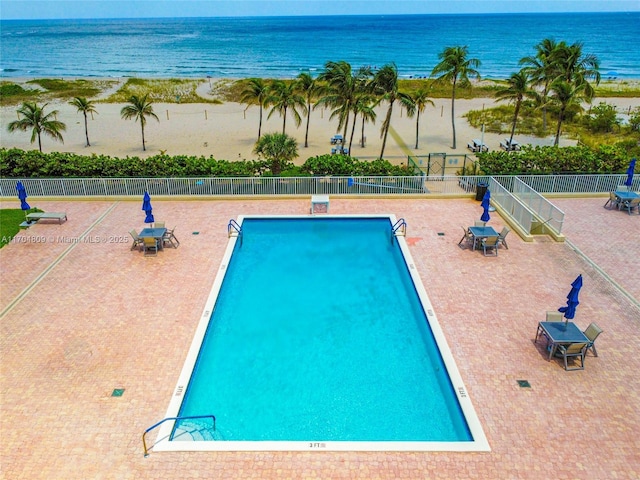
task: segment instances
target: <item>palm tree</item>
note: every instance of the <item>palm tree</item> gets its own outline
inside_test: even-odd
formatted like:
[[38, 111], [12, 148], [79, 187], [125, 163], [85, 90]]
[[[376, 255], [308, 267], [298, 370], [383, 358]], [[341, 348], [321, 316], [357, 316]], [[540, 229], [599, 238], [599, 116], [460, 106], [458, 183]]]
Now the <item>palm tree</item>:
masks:
[[599, 60], [595, 55], [582, 53], [582, 43], [575, 43], [569, 46], [565, 42], [561, 42], [555, 56], [555, 63], [559, 73], [558, 78], [561, 78], [570, 85], [579, 93], [578, 98], [590, 104], [595, 94], [595, 89], [588, 80], [593, 80], [596, 85], [600, 83]]
[[552, 103], [558, 106], [558, 120], [554, 142], [554, 146], [558, 146], [561, 133], [561, 126], [567, 111], [570, 107], [574, 107], [582, 111], [581, 104], [582, 100], [588, 97], [588, 89], [586, 79], [580, 83], [574, 84], [568, 82], [563, 78], [557, 78], [550, 86], [550, 91], [549, 98]]
[[396, 100], [400, 101], [401, 103], [409, 108], [412, 108], [412, 102], [407, 94], [399, 91], [398, 80], [398, 73], [396, 65], [393, 63], [385, 65], [376, 72], [372, 81], [372, 87], [374, 92], [380, 95], [382, 100], [386, 100], [389, 105], [386, 116], [381, 128], [381, 137], [383, 140], [379, 158], [383, 158], [387, 137], [391, 122], [393, 106]]
[[292, 113], [297, 127], [301, 124], [301, 116], [297, 109], [300, 108], [304, 111], [306, 110], [306, 103], [304, 98], [296, 92], [296, 86], [294, 82], [285, 83], [283, 80], [277, 80], [272, 83], [266, 103], [273, 106], [268, 115], [268, 119], [276, 110], [283, 118], [283, 127], [282, 134], [285, 135], [287, 112], [289, 109]]
[[362, 120], [360, 146], [365, 148], [365, 141], [364, 130], [366, 122], [371, 121], [375, 123], [376, 117], [375, 106], [377, 103], [373, 96], [366, 94], [360, 94], [357, 98], [353, 108], [354, 118], [352, 133], [349, 145], [349, 150], [351, 152], [353, 136], [353, 132], [355, 129], [357, 117], [360, 116]]
[[306, 115], [307, 119], [306, 124], [304, 148], [308, 147], [308, 136], [311, 110], [313, 100], [317, 94], [318, 90], [318, 86], [315, 79], [307, 72], [303, 72], [298, 75], [297, 80], [296, 87], [304, 96], [306, 100]]
[[588, 95], [592, 96], [593, 87], [588, 83], [587, 79], [593, 79], [597, 85], [600, 82], [599, 63], [597, 56], [590, 54], [582, 54], [583, 43], [575, 43], [569, 46], [565, 42], [561, 42], [558, 46], [554, 60], [560, 74], [568, 82], [581, 83], [586, 80], [585, 90]]
[[291, 137], [285, 134], [276, 133], [266, 134], [257, 141], [253, 152], [264, 157], [270, 164], [271, 171], [275, 175], [279, 175], [286, 164], [290, 162], [298, 156], [297, 146], [295, 140]]
[[261, 138], [261, 128], [263, 116], [263, 108], [268, 97], [269, 91], [268, 85], [260, 78], [251, 78], [247, 80], [246, 85], [241, 94], [241, 102], [247, 104], [247, 108], [252, 105], [259, 105], [259, 123], [258, 140]]
[[411, 108], [408, 108], [408, 113], [410, 117], [416, 114], [416, 136], [415, 149], [419, 149], [419, 126], [420, 114], [424, 112], [427, 105], [435, 105], [433, 101], [429, 97], [429, 93], [428, 89], [424, 88], [420, 88], [415, 91], [413, 95], [408, 95], [413, 105]]
[[338, 116], [339, 121], [338, 129], [343, 128], [343, 138], [346, 138], [347, 129], [350, 115], [358, 93], [363, 91], [368, 79], [372, 76], [370, 67], [362, 67], [353, 73], [350, 63], [343, 61], [338, 62], [326, 62], [325, 69], [318, 79], [327, 83], [326, 87], [323, 92], [323, 96], [318, 100], [317, 105], [325, 105], [333, 109], [330, 116], [330, 120]]
[[46, 103], [40, 107], [34, 102], [24, 102], [17, 112], [19, 119], [9, 123], [7, 127], [9, 132], [32, 130], [31, 143], [34, 143], [37, 137], [40, 152], [42, 152], [41, 137], [43, 133], [49, 136], [53, 139], [64, 143], [61, 131], [66, 131], [66, 124], [55, 119], [59, 111], [55, 110], [45, 114], [44, 110], [48, 103]]
[[133, 118], [136, 121], [140, 120], [142, 136], [143, 151], [146, 151], [144, 132], [144, 127], [148, 117], [154, 118], [158, 121], [160, 120], [153, 111], [152, 102], [148, 98], [148, 93], [140, 97], [133, 95], [128, 100], [129, 104], [121, 109], [121, 117], [126, 120]]
[[94, 112], [97, 113], [94, 102], [90, 101], [83, 97], [75, 97], [69, 104], [76, 107], [78, 113], [82, 112], [84, 116], [84, 120], [86, 141], [86, 146], [90, 146], [90, 143], [88, 133], [88, 120], [87, 115], [89, 112], [92, 116]]
[[526, 96], [530, 96], [532, 92], [529, 86], [529, 77], [526, 69], [522, 69], [518, 72], [512, 74], [506, 82], [506, 86], [499, 88], [496, 92], [496, 99], [500, 100], [504, 100], [515, 104], [515, 108], [513, 121], [509, 143], [511, 145], [515, 131], [518, 117], [522, 102]]
[[558, 43], [551, 39], [543, 39], [536, 47], [536, 56], [523, 57], [520, 61], [520, 65], [524, 65], [524, 69], [531, 77], [532, 86], [537, 87], [542, 87], [542, 91], [540, 95], [536, 97], [538, 100], [538, 104], [542, 107], [543, 119], [543, 130], [546, 131], [547, 127], [547, 105], [549, 86], [557, 76], [557, 68], [555, 63], [555, 59], [557, 55]]
[[432, 70], [431, 75], [436, 75], [436, 81], [452, 83], [451, 117], [453, 134], [453, 143], [452, 148], [456, 149], [455, 112], [454, 108], [456, 88], [457, 85], [464, 86], [469, 84], [470, 77], [480, 79], [480, 75], [476, 69], [480, 66], [481, 62], [474, 58], [468, 59], [468, 46], [457, 46], [455, 47], [447, 47], [439, 55], [440, 62]]

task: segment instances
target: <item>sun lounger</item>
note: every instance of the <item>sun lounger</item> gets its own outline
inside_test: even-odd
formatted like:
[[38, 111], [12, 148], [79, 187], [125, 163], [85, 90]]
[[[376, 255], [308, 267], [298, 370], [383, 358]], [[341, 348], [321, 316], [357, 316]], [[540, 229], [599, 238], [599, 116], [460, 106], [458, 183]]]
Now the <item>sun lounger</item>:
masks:
[[32, 222], [38, 222], [42, 220], [57, 220], [59, 224], [60, 224], [67, 220], [67, 216], [66, 213], [54, 212], [40, 212], [36, 213], [30, 213], [26, 215], [27, 221]]

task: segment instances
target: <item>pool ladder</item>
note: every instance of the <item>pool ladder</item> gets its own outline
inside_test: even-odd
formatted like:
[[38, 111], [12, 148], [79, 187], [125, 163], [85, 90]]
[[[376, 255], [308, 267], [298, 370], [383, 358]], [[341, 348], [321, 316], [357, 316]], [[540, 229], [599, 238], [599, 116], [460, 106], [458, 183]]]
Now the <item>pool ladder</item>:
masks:
[[406, 230], [407, 226], [406, 221], [402, 218], [400, 218], [392, 227], [391, 236], [391, 240], [393, 243], [393, 238], [399, 236], [406, 236]]
[[234, 237], [240, 237], [241, 242], [242, 244], [242, 228], [234, 219], [230, 219], [230, 220], [227, 227], [228, 232], [228, 236], [229, 238]]
[[153, 446], [147, 448], [146, 439], [146, 434], [150, 431], [156, 428], [167, 421], [179, 421], [191, 419], [211, 418], [213, 421], [213, 430], [215, 433], [216, 427], [216, 419], [214, 415], [198, 415], [196, 416], [170, 417], [165, 418], [150, 427], [146, 429], [142, 436], [143, 445], [144, 451], [144, 455], [146, 458], [149, 454], [149, 448], [152, 448]]

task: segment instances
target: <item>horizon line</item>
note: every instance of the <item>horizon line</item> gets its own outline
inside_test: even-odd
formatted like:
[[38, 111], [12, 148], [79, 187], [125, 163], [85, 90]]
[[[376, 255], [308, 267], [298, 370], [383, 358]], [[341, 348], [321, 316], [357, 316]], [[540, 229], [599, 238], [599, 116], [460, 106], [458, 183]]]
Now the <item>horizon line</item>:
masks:
[[60, 17], [26, 18], [0, 18], [0, 22], [7, 21], [30, 21], [53, 20], [143, 20], [166, 19], [196, 19], [219, 18], [287, 18], [318, 17], [370, 17], [447, 16], [488, 16], [549, 15], [592, 14], [629, 14], [640, 13], [640, 7], [636, 10], [602, 11], [595, 10], [555, 11], [529, 11], [507, 12], [446, 12], [424, 13], [343, 13], [304, 14], [286, 13], [275, 15], [219, 15], [213, 16], [191, 15], [132, 16], [112, 17], [107, 16], [101, 17]]

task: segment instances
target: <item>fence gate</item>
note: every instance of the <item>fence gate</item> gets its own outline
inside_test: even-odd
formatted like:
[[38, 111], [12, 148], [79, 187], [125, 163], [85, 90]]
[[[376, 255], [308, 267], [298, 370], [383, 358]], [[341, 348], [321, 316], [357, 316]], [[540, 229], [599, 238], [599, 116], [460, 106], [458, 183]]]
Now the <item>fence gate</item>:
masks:
[[465, 171], [465, 168], [473, 164], [473, 160], [465, 154], [429, 153], [428, 155], [420, 156], [408, 156], [408, 165], [418, 172], [425, 176], [436, 176], [455, 175]]

